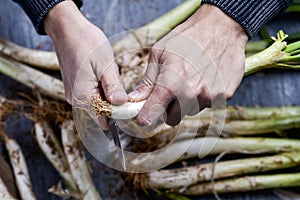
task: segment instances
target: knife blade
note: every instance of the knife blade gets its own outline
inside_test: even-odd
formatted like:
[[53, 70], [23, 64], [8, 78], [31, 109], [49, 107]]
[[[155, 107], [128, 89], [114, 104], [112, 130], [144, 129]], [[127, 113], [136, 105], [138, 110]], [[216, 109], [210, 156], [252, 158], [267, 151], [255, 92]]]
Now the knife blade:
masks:
[[119, 128], [114, 119], [111, 126], [111, 130], [114, 143], [116, 145], [118, 154], [121, 164], [123, 168], [123, 170], [126, 170], [126, 165], [125, 160], [124, 151], [121, 145], [120, 138], [120, 133]]

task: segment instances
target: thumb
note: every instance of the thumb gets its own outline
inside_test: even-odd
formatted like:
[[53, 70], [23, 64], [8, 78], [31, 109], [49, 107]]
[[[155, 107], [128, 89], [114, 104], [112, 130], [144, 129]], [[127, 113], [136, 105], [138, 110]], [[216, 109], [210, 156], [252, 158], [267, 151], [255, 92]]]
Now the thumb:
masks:
[[120, 76], [119, 75], [118, 66], [114, 63], [112, 63], [110, 67], [109, 67], [104, 71], [100, 80], [101, 80], [101, 85], [105, 95], [106, 99], [111, 103], [115, 105], [121, 105], [128, 101], [128, 97], [121, 82]]

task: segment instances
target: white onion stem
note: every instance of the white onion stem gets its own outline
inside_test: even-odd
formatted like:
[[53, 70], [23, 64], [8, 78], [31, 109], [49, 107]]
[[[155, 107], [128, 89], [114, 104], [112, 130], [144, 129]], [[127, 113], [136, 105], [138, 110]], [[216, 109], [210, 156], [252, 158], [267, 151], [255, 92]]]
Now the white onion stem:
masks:
[[6, 58], [0, 57], [0, 72], [14, 79], [15, 80], [20, 82], [32, 89], [37, 90], [43, 94], [47, 95], [55, 99], [65, 101], [64, 88], [63, 82], [62, 81], [44, 73], [25, 65], [15, 61]]
[[59, 70], [59, 66], [57, 56], [56, 56], [55, 52], [42, 51], [40, 50], [35, 50], [23, 47], [11, 42], [9, 42], [3, 39], [0, 39], [0, 52], [5, 55], [10, 57], [21, 62], [34, 66], [50, 70]]
[[65, 155], [60, 144], [48, 122], [46, 121], [43, 121], [35, 123], [34, 127], [35, 131], [35, 137], [39, 146], [44, 154], [59, 173], [61, 175], [68, 187], [70, 189], [74, 192], [78, 191], [75, 181], [72, 175]]
[[20, 195], [23, 200], [36, 200], [35, 194], [34, 194], [26, 162], [25, 158], [18, 143], [13, 139], [10, 138], [6, 135], [4, 134], [2, 135], [5, 141], [5, 146], [8, 152], [10, 160], [13, 170], [15, 176], [16, 182]]
[[212, 163], [202, 164], [196, 166], [186, 167], [178, 169], [171, 169], [161, 170], [145, 174], [144, 184], [143, 185], [147, 188], [168, 189], [182, 187], [187, 187], [195, 184], [200, 182], [209, 181], [213, 178], [217, 179], [251, 173], [263, 172], [268, 171], [293, 167], [300, 165], [300, 156], [299, 152], [292, 152], [290, 153], [285, 153], [277, 155], [260, 157], [258, 158], [250, 158], [233, 160], [216, 163]]
[[112, 106], [111, 111], [111, 117], [115, 119], [125, 120], [126, 119], [131, 119], [137, 116], [137, 115], [143, 106], [146, 101], [142, 101], [138, 102], [134, 102], [136, 103], [130, 102], [126, 102], [125, 104], [118, 106]]
[[102, 200], [94, 185], [88, 168], [89, 168], [86, 160], [84, 150], [80, 139], [75, 129], [74, 121], [70, 120], [66, 120], [68, 121], [63, 122], [61, 127], [62, 141], [64, 149], [71, 171], [76, 183], [79, 190], [84, 200]]

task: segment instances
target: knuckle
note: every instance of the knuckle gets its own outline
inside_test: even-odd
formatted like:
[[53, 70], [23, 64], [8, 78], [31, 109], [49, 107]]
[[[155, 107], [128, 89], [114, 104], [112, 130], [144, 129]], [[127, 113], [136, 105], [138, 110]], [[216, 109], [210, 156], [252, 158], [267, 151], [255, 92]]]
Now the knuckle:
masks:
[[154, 88], [154, 84], [153, 82], [147, 73], [146, 75], [145, 73], [145, 76], [142, 80], [138, 88], [144, 88], [148, 90], [152, 90], [153, 86]]
[[157, 86], [156, 89], [156, 91], [155, 91], [158, 96], [162, 98], [162, 100], [173, 99], [175, 98], [175, 96], [171, 89], [166, 87], [161, 86]]
[[198, 94], [192, 91], [185, 91], [185, 95], [184, 93], [185, 98], [187, 101], [192, 103], [192, 102], [197, 100], [199, 95], [201, 94]]
[[211, 96], [211, 101], [217, 100], [220, 99], [224, 99], [225, 98], [226, 100], [226, 96], [227, 94], [223, 92], [221, 92], [217, 91], [219, 92], [214, 92]]

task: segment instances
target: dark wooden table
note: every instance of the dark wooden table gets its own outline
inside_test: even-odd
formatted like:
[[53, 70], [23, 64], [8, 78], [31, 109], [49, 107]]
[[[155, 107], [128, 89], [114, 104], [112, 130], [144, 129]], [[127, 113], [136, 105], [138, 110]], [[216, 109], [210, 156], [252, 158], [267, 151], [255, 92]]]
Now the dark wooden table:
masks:
[[[179, 4], [183, 0], [173, 0], [163, 1], [155, 0], [151, 1], [141, 0], [90, 0], [85, 2], [82, 11], [89, 20], [99, 27], [106, 33], [108, 37], [127, 29], [137, 28], [154, 19]], [[243, 106], [273, 106], [300, 105], [300, 72], [290, 71], [283, 71], [271, 70], [273, 71], [262, 72], [244, 79], [235, 95], [229, 104]], [[28, 120], [16, 115], [12, 115], [9, 120], [7, 130], [8, 134], [16, 138], [22, 147], [26, 157], [30, 171], [35, 193], [40, 200], [53, 199], [60, 199], [48, 193], [47, 189], [59, 181], [59, 177], [54, 169], [40, 151], [31, 135], [32, 123]], [[36, 49], [53, 50], [52, 43], [48, 36], [41, 36], [36, 33], [30, 21], [19, 6], [9, 0], [0, 0], [0, 36], [23, 46]], [[134, 193], [129, 187], [124, 187], [124, 183], [119, 173], [90, 158], [90, 161], [93, 168], [93, 177], [97, 187], [104, 199], [160, 199], [151, 193], [149, 197], [142, 192]], [[280, 16], [268, 24], [268, 29], [273, 36], [278, 30], [283, 28], [286, 33], [292, 33], [300, 31], [300, 24], [299, 17]], [[9, 98], [17, 98], [17, 94], [21, 92], [31, 92], [28, 88], [0, 74], [0, 94]], [[222, 199], [277, 199], [271, 191], [259, 191], [237, 194], [221, 195]], [[212, 196], [196, 197], [193, 199], [214, 199], [213, 195]], [[1, 145], [0, 150], [5, 154]]]

